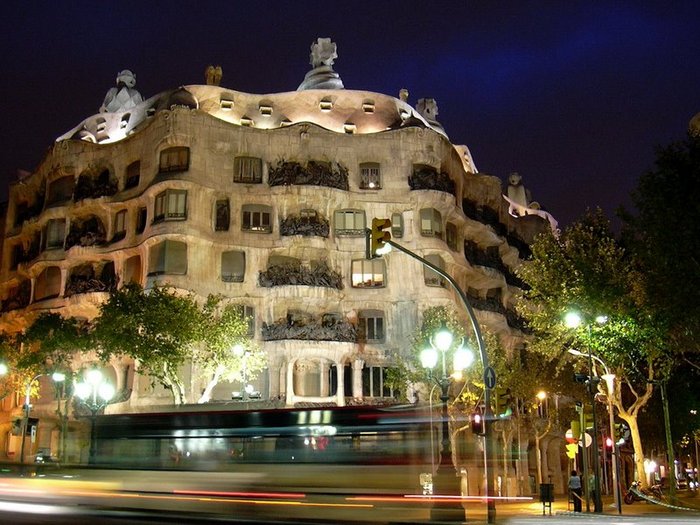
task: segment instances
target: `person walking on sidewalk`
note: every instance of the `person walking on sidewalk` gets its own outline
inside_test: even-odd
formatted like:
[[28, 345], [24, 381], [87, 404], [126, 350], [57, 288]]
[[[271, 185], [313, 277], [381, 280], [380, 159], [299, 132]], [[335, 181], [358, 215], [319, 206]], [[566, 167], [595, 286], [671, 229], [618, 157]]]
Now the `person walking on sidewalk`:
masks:
[[581, 512], [582, 508], [582, 483], [581, 478], [578, 474], [576, 470], [572, 470], [570, 477], [568, 481], [568, 487], [570, 491], [574, 506], [574, 512]]

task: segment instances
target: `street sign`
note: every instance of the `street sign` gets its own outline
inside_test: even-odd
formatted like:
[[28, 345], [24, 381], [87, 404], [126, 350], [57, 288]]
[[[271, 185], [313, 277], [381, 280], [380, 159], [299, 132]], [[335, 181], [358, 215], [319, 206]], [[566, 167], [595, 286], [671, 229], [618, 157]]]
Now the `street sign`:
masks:
[[484, 374], [484, 382], [487, 388], [491, 389], [495, 388], [496, 382], [496, 374], [493, 368], [489, 366], [485, 369]]

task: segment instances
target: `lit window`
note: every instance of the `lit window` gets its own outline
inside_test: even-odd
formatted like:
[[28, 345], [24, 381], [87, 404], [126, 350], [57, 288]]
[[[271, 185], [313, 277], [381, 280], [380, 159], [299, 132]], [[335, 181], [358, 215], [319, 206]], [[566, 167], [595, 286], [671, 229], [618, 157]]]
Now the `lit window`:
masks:
[[320, 110], [326, 112], [331, 110], [333, 106], [333, 101], [329, 98], [325, 98], [319, 102]]
[[228, 99], [223, 98], [221, 99], [220, 100], [220, 107], [222, 110], [229, 111], [233, 108], [234, 104], [234, 100]]
[[159, 172], [163, 173], [166, 172], [187, 171], [189, 167], [189, 147], [173, 147], [163, 150], [160, 154]]
[[215, 208], [215, 231], [228, 231], [230, 223], [230, 205], [228, 199], [221, 199], [216, 201]]
[[264, 104], [260, 104], [259, 107], [259, 111], [261, 115], [266, 116], [271, 116], [273, 112], [273, 107], [270, 105]]
[[245, 273], [245, 253], [241, 251], [228, 251], [221, 254], [221, 280], [225, 282], [243, 282]]
[[442, 230], [442, 218], [440, 212], [437, 210], [432, 208], [420, 209], [421, 229], [421, 235], [442, 238], [443, 235]]
[[381, 189], [380, 167], [379, 163], [364, 163], [360, 165], [360, 189]]
[[386, 275], [384, 260], [380, 259], [367, 260], [365, 259], [352, 260], [352, 287], [361, 288], [385, 287]]
[[346, 209], [344, 210], [337, 210], [334, 215], [334, 227], [336, 235], [345, 236], [365, 236], [366, 222], [364, 210]]
[[114, 234], [112, 240], [114, 242], [123, 239], [126, 235], [126, 218], [127, 210], [122, 210], [117, 213], [115, 217], [114, 228]]
[[243, 183], [262, 183], [262, 161], [260, 158], [240, 156], [234, 158], [234, 170], [233, 181]]
[[391, 216], [392, 227], [391, 228], [391, 233], [392, 237], [397, 238], [402, 238], [403, 236], [404, 230], [403, 217], [402, 213], [393, 213]]
[[344, 125], [344, 129], [345, 133], [350, 134], [354, 134], [356, 131], [356, 126], [354, 123], [350, 122], [346, 122]]
[[454, 223], [448, 222], [447, 221], [445, 229], [445, 236], [446, 242], [449, 248], [454, 251], [459, 251], [458, 245], [459, 239], [457, 227]]
[[156, 196], [155, 201], [153, 223], [170, 220], [186, 220], [186, 210], [187, 190], [180, 190], [169, 189]]
[[254, 125], [254, 120], [247, 116], [243, 116], [240, 120], [240, 125], [242, 126], [249, 127], [253, 127]]
[[[424, 281], [427, 286], [442, 287], [446, 287], [446, 280], [436, 272], [424, 265]], [[438, 268], [444, 271], [445, 265], [443, 258], [437, 254], [430, 254], [425, 256], [426, 260]]]
[[360, 310], [358, 318], [358, 341], [363, 342], [383, 342], [385, 338], [385, 328], [384, 313], [380, 310]]
[[393, 397], [394, 393], [387, 383], [386, 379], [389, 368], [377, 366], [364, 366], [362, 370], [362, 376], [363, 396], [368, 398], [377, 397]]
[[243, 205], [242, 212], [242, 224], [241, 229], [245, 231], [268, 233], [272, 232], [271, 220], [272, 208], [264, 205]]
[[365, 100], [362, 105], [362, 108], [365, 113], [374, 113], [375, 109], [375, 105], [374, 101], [370, 100]]
[[166, 240], [152, 246], [149, 251], [149, 260], [148, 275], [171, 274], [178, 274], [183, 275], [187, 273], [187, 245], [183, 242], [171, 240]]
[[47, 222], [45, 233], [45, 248], [50, 249], [63, 248], [65, 236], [65, 226], [66, 222], [65, 219], [52, 219]]

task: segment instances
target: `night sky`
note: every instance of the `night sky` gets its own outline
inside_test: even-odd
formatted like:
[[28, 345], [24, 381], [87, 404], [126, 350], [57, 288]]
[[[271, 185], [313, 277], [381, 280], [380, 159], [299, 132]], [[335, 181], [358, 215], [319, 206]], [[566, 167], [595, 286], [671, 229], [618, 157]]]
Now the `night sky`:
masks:
[[554, 2], [328, 1], [179, 2], [25, 1], [4, 1], [0, 27], [3, 112], [0, 119], [2, 199], [6, 200], [8, 183], [16, 178], [17, 169], [34, 170], [54, 139], [97, 111], [120, 69], [130, 69], [137, 74], [137, 88], [145, 98], [181, 85], [204, 83], [204, 70], [209, 63], [223, 66], [222, 87], [258, 94], [295, 90], [309, 69], [309, 46], [318, 37], [331, 37], [339, 49], [334, 67], [348, 89], [368, 90], [396, 96], [401, 88], [408, 88], [412, 106], [422, 97], [437, 99], [439, 118], [453, 143], [468, 145], [479, 170], [505, 180], [509, 172], [518, 171], [531, 194], [565, 226], [590, 207], [601, 206], [610, 217], [621, 203], [629, 206], [629, 194], [641, 174], [652, 167], [656, 147], [684, 138], [690, 118], [700, 111], [700, 2], [646, 1], [590, 2], [558, 1]]

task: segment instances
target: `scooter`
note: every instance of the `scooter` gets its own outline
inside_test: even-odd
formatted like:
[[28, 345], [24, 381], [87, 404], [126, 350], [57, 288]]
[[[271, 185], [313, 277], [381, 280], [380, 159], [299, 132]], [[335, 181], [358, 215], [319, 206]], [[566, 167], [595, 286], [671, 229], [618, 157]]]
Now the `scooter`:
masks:
[[634, 481], [624, 496], [624, 502], [627, 504], [631, 504], [636, 501], [646, 501], [649, 499], [656, 499], [658, 500], [663, 499], [663, 493], [659, 484], [654, 484], [648, 489], [643, 489], [640, 483]]

